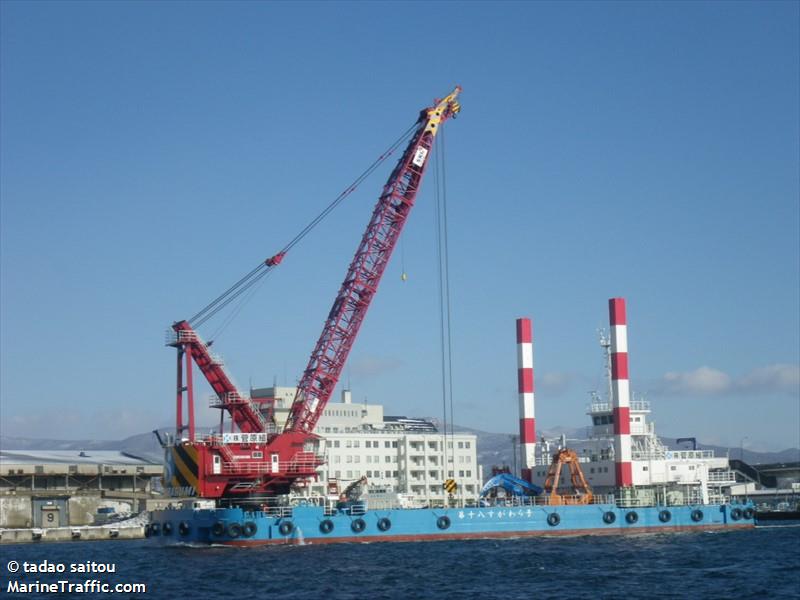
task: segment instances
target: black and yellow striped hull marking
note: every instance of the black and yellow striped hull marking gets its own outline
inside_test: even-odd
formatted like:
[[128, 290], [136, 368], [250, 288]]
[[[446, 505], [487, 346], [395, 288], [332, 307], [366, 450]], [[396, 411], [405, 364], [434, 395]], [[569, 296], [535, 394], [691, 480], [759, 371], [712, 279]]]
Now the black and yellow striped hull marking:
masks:
[[444, 482], [443, 487], [448, 494], [454, 494], [457, 489], [457, 482], [453, 479], [448, 479]]
[[198, 475], [199, 471], [198, 466], [198, 452], [196, 448], [189, 446], [174, 446], [172, 449], [172, 456], [174, 468], [171, 484], [173, 488], [181, 488], [192, 487], [199, 493]]

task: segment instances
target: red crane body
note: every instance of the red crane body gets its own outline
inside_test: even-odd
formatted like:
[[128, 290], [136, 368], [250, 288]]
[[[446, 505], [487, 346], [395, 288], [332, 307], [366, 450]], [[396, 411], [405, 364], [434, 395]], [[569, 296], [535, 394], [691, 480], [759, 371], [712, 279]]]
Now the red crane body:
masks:
[[[322, 460], [316, 452], [318, 437], [312, 432], [333, 392], [373, 297], [417, 195], [437, 133], [444, 122], [458, 113], [461, 107], [456, 99], [462, 88], [457, 87], [452, 93], [421, 112], [415, 132], [384, 187], [301, 379], [283, 433], [275, 432], [249, 397], [240, 393], [225, 371], [220, 360], [215, 358], [188, 322], [180, 321], [173, 325], [174, 334], [168, 343], [178, 349], [177, 409], [177, 433], [179, 437], [185, 428], [182, 422], [182, 406], [185, 393], [189, 410], [188, 439], [178, 440], [169, 448], [167, 486], [187, 491], [192, 487], [197, 495], [210, 498], [257, 493], [277, 494], [286, 493], [295, 481], [313, 479]], [[191, 372], [192, 360], [197, 365], [216, 394], [211, 406], [226, 410], [238, 431], [195, 440]], [[186, 373], [182, 367], [184, 354], [186, 358]]]

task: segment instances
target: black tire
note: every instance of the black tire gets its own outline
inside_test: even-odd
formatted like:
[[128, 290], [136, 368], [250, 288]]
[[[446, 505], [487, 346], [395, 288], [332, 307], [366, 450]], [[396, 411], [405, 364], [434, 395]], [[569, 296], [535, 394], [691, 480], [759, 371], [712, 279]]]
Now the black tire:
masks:
[[183, 521], [179, 523], [178, 530], [180, 535], [182, 536], [186, 536], [190, 533], [191, 529], [191, 527], [189, 523], [185, 521]]
[[669, 522], [671, 519], [671, 513], [670, 511], [665, 509], [659, 512], [659, 517], [658, 517], [660, 522], [665, 523]]
[[730, 512], [730, 516], [732, 520], [737, 521], [742, 518], [742, 510], [737, 507], [738, 508], [733, 508]]
[[704, 516], [702, 511], [698, 509], [696, 509], [692, 511], [691, 516], [692, 521], [697, 522], [699, 522], [703, 520], [703, 516]]
[[351, 530], [355, 533], [360, 533], [364, 531], [366, 527], [366, 522], [361, 518], [357, 518], [351, 522]]
[[329, 519], [324, 519], [320, 524], [319, 528], [322, 534], [327, 534], [331, 533], [334, 529], [334, 522]]
[[380, 518], [377, 523], [377, 527], [380, 531], [385, 532], [391, 529], [392, 525], [390, 519], [386, 518]]
[[630, 511], [626, 514], [625, 519], [628, 524], [633, 524], [637, 523], [639, 518], [637, 513], [634, 511]]
[[230, 523], [227, 529], [228, 537], [236, 539], [242, 535], [242, 526], [238, 523]]
[[436, 523], [438, 528], [441, 530], [447, 530], [451, 525], [451, 519], [447, 516], [442, 516], [438, 518]]
[[219, 537], [225, 534], [225, 527], [222, 522], [218, 521], [212, 527], [211, 531], [214, 536]]
[[144, 534], [146, 538], [149, 538], [151, 535], [150, 524], [146, 524], [144, 528]]
[[755, 512], [753, 508], [747, 507], [749, 508], [744, 509], [742, 514], [744, 519], [749, 520], [753, 519], [755, 515]]
[[603, 514], [603, 522], [607, 524], [613, 524], [616, 520], [616, 515], [613, 511], [608, 511]]
[[171, 522], [165, 522], [162, 527], [163, 535], [168, 536], [172, 534], [173, 528]]
[[559, 525], [560, 521], [560, 516], [556, 513], [550, 513], [547, 518], [547, 521], [548, 525], [553, 526], [553, 527]]
[[160, 535], [161, 529], [160, 524], [158, 523], [152, 523], [150, 526], [151, 535], [156, 536]]
[[281, 535], [286, 536], [291, 535], [294, 530], [294, 524], [290, 521], [283, 521], [279, 527], [279, 531]]
[[243, 524], [242, 531], [243, 535], [248, 538], [253, 537], [257, 531], [257, 524], [252, 521], [248, 521]]

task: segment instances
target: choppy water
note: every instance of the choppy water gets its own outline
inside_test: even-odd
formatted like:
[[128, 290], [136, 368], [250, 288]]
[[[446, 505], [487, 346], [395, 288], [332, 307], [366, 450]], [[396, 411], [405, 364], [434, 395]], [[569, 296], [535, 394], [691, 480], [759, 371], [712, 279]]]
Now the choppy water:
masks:
[[[122, 541], [0, 546], [0, 596], [14, 597], [22, 594], [7, 594], [9, 581], [78, 582], [94, 579], [110, 583], [146, 583], [147, 594], [114, 593], [117, 598], [296, 598], [307, 599], [350, 598], [378, 599], [411, 598], [524, 598], [528, 599], [615, 598], [800, 598], [800, 526], [782, 526], [735, 532], [659, 534], [626, 537], [612, 536], [408, 543], [352, 544], [249, 548], [155, 548], [146, 541]], [[8, 574], [7, 561], [45, 561], [65, 564], [90, 561], [116, 564], [115, 574]], [[95, 594], [33, 594], [26, 597], [101, 597]]]

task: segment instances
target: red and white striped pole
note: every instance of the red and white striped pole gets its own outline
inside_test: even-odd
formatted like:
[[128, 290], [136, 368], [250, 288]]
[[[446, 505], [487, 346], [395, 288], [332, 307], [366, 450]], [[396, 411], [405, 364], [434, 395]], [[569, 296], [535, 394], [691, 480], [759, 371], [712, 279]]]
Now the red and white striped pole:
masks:
[[633, 482], [630, 425], [630, 399], [627, 334], [626, 306], [624, 298], [611, 298], [609, 302], [609, 309], [611, 336], [611, 356], [612, 402], [614, 425], [614, 440], [616, 485], [620, 487], [631, 486]]
[[520, 429], [520, 445], [522, 453], [522, 466], [521, 473], [524, 480], [531, 481], [531, 472], [535, 465], [535, 445], [536, 441], [534, 403], [534, 382], [532, 332], [532, 326], [530, 318], [520, 318], [516, 320], [518, 360], [518, 381]]

